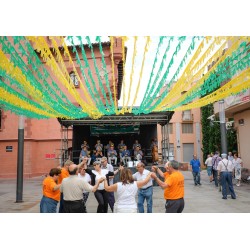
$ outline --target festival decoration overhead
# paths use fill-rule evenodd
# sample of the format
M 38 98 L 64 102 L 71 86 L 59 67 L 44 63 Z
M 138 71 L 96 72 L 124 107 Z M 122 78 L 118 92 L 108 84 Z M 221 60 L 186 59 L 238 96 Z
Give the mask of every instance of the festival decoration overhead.
M 96 36 L 94 43 L 89 36 L 65 37 L 58 37 L 15 36 L 11 37 L 0 36 L 0 108 L 11 111 L 16 114 L 38 119 L 58 118 L 77 119 L 88 117 L 96 119 L 106 115 L 117 115 L 126 113 L 143 114 L 154 112 L 184 110 L 201 107 L 239 93 L 250 88 L 250 37 L 172 37 L 168 36 L 152 37 L 141 37 L 144 43 L 140 42 L 138 37 L 117 37 L 109 36 L 109 42 L 104 42 L 102 37 Z M 116 99 L 118 95 L 117 80 L 117 56 L 119 52 L 122 64 L 122 79 L 121 100 Z M 117 38 L 121 41 L 121 52 L 117 51 Z M 136 103 L 143 92 L 139 105 Z M 129 42 L 134 45 L 128 47 Z

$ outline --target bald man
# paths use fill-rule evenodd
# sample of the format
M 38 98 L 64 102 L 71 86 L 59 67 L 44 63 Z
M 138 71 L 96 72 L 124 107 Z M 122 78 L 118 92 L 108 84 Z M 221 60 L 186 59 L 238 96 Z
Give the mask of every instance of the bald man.
M 86 207 L 83 198 L 83 193 L 84 191 L 95 192 L 97 189 L 101 180 L 94 186 L 91 185 L 84 180 L 80 178 L 78 178 L 78 166 L 75 164 L 71 164 L 68 169 L 69 175 L 69 177 L 63 179 L 62 183 L 60 187 L 60 191 L 63 192 L 64 196 L 63 198 L 64 200 L 64 213 L 86 213 Z

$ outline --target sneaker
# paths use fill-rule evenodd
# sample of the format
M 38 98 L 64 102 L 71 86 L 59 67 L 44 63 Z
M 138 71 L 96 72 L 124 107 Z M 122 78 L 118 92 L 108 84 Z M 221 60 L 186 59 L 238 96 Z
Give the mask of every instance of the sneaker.
M 193 184 L 196 186 L 197 186 L 197 183 Z
M 227 197 L 222 197 L 222 199 L 227 199 Z
M 237 183 L 236 186 L 240 187 L 239 186 L 241 185 Z
M 203 185 L 200 183 L 198 183 L 198 185 Z

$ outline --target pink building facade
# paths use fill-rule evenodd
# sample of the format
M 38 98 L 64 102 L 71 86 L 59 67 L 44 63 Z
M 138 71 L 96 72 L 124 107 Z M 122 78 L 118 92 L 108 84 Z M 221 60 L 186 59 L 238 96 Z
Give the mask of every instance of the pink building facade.
M 40 120 L 28 118 L 25 118 L 24 129 L 24 178 L 28 178 L 45 174 L 52 168 L 61 164 L 62 150 L 62 145 L 67 138 L 67 148 L 72 147 L 72 129 L 70 126 L 66 132 L 61 126 L 57 119 L 48 119 Z M 1 162 L 0 173 L 0 178 L 16 178 L 17 174 L 17 160 L 18 138 L 18 127 L 19 117 L 9 111 L 7 111 L 0 107 L 0 158 Z M 112 93 L 113 97 L 117 102 L 120 97 L 121 85 L 121 79 L 119 69 L 122 62 L 122 43 L 120 38 L 115 38 L 114 45 L 114 70 L 115 80 L 112 76 L 112 64 L 110 46 L 109 42 L 102 43 L 111 91 L 113 88 L 113 84 L 116 84 L 116 98 L 114 98 L 114 93 Z M 99 49 L 99 44 L 93 44 L 94 52 L 98 67 L 101 68 L 101 55 Z M 72 103 L 76 104 L 75 100 L 69 94 L 63 85 L 54 76 L 54 79 L 63 91 L 72 102 Z M 90 50 L 86 45 L 85 50 L 92 72 L 95 72 Z M 93 73 L 93 75 L 98 91 L 97 95 L 99 95 L 100 87 L 98 84 L 97 75 Z M 65 61 L 69 75 L 73 69 L 69 62 Z M 76 89 L 79 93 L 82 99 L 86 98 L 85 97 L 82 90 L 76 85 Z M 82 82 L 84 82 L 84 80 L 79 67 L 75 63 L 77 72 L 81 78 Z M 46 66 L 47 70 L 53 75 L 50 69 Z M 104 86 L 105 91 L 108 93 L 107 87 Z M 73 62 L 75 59 L 72 53 Z M 47 36 L 47 41 L 50 41 Z M 87 68 L 86 71 L 87 76 Z

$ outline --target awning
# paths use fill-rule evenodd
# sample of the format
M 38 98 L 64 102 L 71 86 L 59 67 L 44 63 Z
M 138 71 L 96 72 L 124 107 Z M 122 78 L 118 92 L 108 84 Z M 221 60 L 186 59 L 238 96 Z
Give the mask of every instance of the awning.
M 109 124 L 118 125 L 130 125 L 134 126 L 150 124 L 159 124 L 163 126 L 163 125 L 167 124 L 171 120 L 172 116 L 175 113 L 172 111 L 166 111 L 162 112 L 153 112 L 149 114 L 143 114 L 137 115 L 129 113 L 122 115 L 118 115 L 104 116 L 99 119 L 92 119 L 88 117 L 87 118 L 77 119 L 62 119 L 58 118 L 59 123 L 63 126 L 67 127 L 77 125 L 95 125 L 97 126 L 101 124 L 106 125 L 111 125 Z

